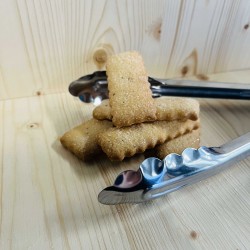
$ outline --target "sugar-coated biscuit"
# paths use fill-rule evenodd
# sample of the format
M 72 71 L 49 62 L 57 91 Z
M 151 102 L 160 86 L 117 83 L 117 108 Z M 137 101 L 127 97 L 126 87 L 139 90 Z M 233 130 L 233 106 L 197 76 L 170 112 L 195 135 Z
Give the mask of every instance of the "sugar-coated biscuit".
M 178 120 L 187 120 L 185 119 L 197 120 L 199 116 L 199 102 L 196 100 L 191 98 L 173 97 L 161 97 L 156 99 L 155 98 L 156 112 L 156 120 L 163 120 L 167 121 Z M 112 118 L 111 111 L 108 100 L 104 100 L 102 103 L 93 110 L 93 117 L 99 120 L 108 119 L 106 120 L 111 120 Z
M 181 154 L 184 150 L 186 148 L 199 148 L 200 142 L 200 130 L 199 128 L 194 130 L 186 134 L 180 136 L 171 140 L 160 145 L 158 145 L 154 148 L 154 152 L 155 156 L 161 159 L 164 159 L 168 154 L 172 153 Z
M 63 135 L 60 139 L 61 144 L 79 158 L 85 160 L 91 159 L 94 156 L 102 152 L 101 148 L 97 143 L 97 138 L 98 134 L 107 130 L 107 129 L 113 127 L 112 122 L 105 120 L 106 121 L 101 121 L 94 119 L 90 119 L 82 124 L 70 130 Z
M 131 52 L 126 52 L 115 55 L 108 58 L 106 68 L 108 83 L 110 105 L 113 124 L 118 127 L 122 127 L 149 121 L 154 121 L 156 118 L 156 109 L 154 99 L 152 98 L 152 94 L 148 80 L 148 76 L 144 66 L 143 60 L 141 56 L 138 52 L 133 51 Z
M 199 127 L 199 120 L 195 121 L 189 120 L 183 121 L 158 121 L 133 125 L 129 127 L 116 128 L 112 128 L 98 135 L 98 143 L 102 149 L 107 155 L 111 160 L 116 160 L 120 161 L 127 157 L 133 156 L 134 154 L 143 152 L 149 148 L 154 148 L 157 144 L 161 144 L 167 141 L 179 136 L 192 130 Z

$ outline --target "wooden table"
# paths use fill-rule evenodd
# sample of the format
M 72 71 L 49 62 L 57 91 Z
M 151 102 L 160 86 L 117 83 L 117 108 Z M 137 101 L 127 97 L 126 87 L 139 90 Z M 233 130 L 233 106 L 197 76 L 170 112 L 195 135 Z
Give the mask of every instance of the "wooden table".
M 139 164 L 143 159 L 142 154 L 121 163 L 112 163 L 103 157 L 87 164 L 77 159 L 62 147 L 58 139 L 67 130 L 88 119 L 93 109 L 93 105 L 81 103 L 66 92 L 25 98 L 10 99 L 0 102 L 0 157 L 1 161 L 0 182 L 0 200 L 1 204 L 0 223 L 0 249 L 250 249 L 250 159 L 245 160 L 217 175 L 199 183 L 170 194 L 155 201 L 134 205 L 129 204 L 125 205 L 107 206 L 98 203 L 97 194 L 105 187 L 111 184 L 118 173 L 126 169 L 137 169 Z M 201 141 L 204 146 L 215 146 L 220 145 L 233 138 L 250 131 L 250 101 L 210 100 L 201 100 L 201 118 L 202 130 Z M 250 71 L 243 71 L 208 76 L 210 80 L 244 82 L 250 82 Z

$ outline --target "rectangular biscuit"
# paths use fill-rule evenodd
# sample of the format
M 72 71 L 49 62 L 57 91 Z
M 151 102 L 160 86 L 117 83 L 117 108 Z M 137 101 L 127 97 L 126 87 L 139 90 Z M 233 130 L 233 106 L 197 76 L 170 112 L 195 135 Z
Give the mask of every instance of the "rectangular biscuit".
M 107 155 L 111 160 L 116 160 L 120 161 L 127 157 L 133 156 L 134 154 L 143 152 L 149 148 L 154 148 L 157 144 L 161 144 L 167 141 L 179 136 L 192 130 L 199 127 L 199 120 L 195 121 L 190 120 L 184 121 L 157 121 L 148 123 L 144 123 L 133 125 L 129 127 L 117 128 L 112 128 L 98 135 L 98 143 L 102 149 Z
M 122 127 L 149 121 L 154 121 L 156 118 L 156 109 L 152 94 L 148 80 L 148 76 L 144 66 L 143 60 L 138 52 L 132 51 L 134 52 L 126 52 L 108 57 L 106 68 L 108 83 L 109 95 L 112 119 L 113 124 L 118 127 Z
M 160 159 L 164 159 L 168 154 L 173 153 L 180 154 L 183 152 L 185 148 L 199 148 L 200 144 L 200 128 L 193 130 L 190 132 L 173 139 L 160 145 L 158 145 L 153 149 L 154 153 L 154 155 Z
M 199 102 L 196 100 L 192 98 L 170 97 L 161 97 L 156 99 L 155 98 L 156 112 L 156 120 L 163 120 L 167 121 L 178 120 L 187 120 L 185 119 L 197 120 L 199 116 Z M 111 109 L 109 105 L 109 101 L 105 99 L 102 103 L 93 110 L 93 117 L 99 120 L 107 119 L 108 120 L 112 120 Z
M 98 134 L 107 130 L 107 129 L 113 127 L 112 122 L 105 120 L 106 121 L 101 121 L 94 119 L 90 119 L 82 124 L 70 130 L 63 135 L 60 139 L 61 144 L 71 152 L 81 159 L 86 160 L 90 159 L 94 156 L 102 152 L 101 148 L 98 144 L 97 142 L 97 138 Z

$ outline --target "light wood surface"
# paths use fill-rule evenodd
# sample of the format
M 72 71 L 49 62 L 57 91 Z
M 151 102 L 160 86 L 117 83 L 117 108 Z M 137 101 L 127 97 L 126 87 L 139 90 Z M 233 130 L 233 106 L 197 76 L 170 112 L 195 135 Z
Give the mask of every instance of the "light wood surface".
M 144 58 L 150 76 L 166 77 L 185 76 L 196 74 L 205 74 L 250 68 L 250 1 L 244 0 L 201 0 L 197 1 L 185 0 L 143 0 L 137 1 L 121 0 L 117 1 L 109 0 L 74 0 L 70 1 L 60 0 L 51 1 L 47 0 L 0 0 L 0 99 L 39 95 L 41 93 L 56 93 L 60 91 L 66 91 L 68 83 L 87 73 L 91 73 L 95 70 L 104 69 L 107 57 L 112 54 L 128 50 L 135 50 L 140 51 Z
M 221 173 L 202 182 L 172 193 L 165 197 L 144 204 L 108 206 L 99 204 L 97 200 L 98 193 L 108 185 L 112 184 L 117 174 L 126 169 L 137 169 L 139 164 L 145 158 L 141 155 L 120 163 L 112 163 L 103 157 L 89 163 L 82 162 L 68 152 L 60 145 L 59 136 L 69 129 L 89 118 L 93 109 L 92 105 L 82 103 L 66 92 L 61 93 L 0 101 L 0 223 L 0 249 L 137 249 L 250 249 L 250 158 L 238 163 Z M 218 146 L 238 136 L 250 131 L 250 101 L 214 100 L 201 100 L 201 119 L 202 129 L 201 140 L 203 145 L 210 146 Z M 250 81 L 250 71 L 243 71 L 209 76 L 210 79 L 222 81 Z

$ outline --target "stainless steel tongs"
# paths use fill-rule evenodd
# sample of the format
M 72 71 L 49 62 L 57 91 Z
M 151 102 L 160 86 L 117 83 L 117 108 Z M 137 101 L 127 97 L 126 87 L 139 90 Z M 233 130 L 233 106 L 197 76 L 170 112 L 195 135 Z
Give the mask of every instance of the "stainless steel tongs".
M 148 77 L 148 80 L 151 86 L 152 93 L 153 97 L 166 96 L 164 95 L 171 96 L 195 97 L 204 98 L 212 98 L 233 99 L 250 100 L 250 84 L 229 83 L 201 81 L 179 80 L 163 79 L 159 79 Z M 84 76 L 75 81 L 71 83 L 69 87 L 69 91 L 73 96 L 77 96 L 84 102 L 90 103 L 88 102 L 100 103 L 104 99 L 108 99 L 108 93 L 106 71 L 97 71 L 92 74 Z
M 181 155 L 175 154 L 170 154 L 162 161 L 153 157 L 144 160 L 137 171 L 129 170 L 121 173 L 116 179 L 113 186 L 108 187 L 99 193 L 98 199 L 100 203 L 111 205 L 111 204 L 128 203 L 138 203 L 154 199 L 162 196 L 186 186 L 198 182 L 219 172 L 231 165 L 249 156 L 250 156 L 250 132 L 229 142 L 219 147 L 200 147 L 198 150 L 190 148 L 185 149 Z

